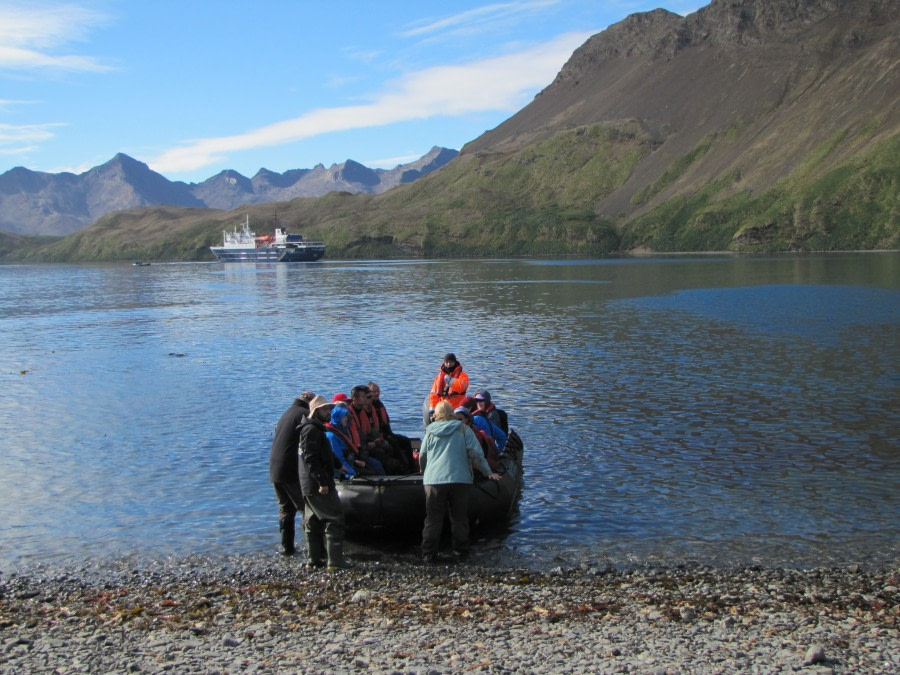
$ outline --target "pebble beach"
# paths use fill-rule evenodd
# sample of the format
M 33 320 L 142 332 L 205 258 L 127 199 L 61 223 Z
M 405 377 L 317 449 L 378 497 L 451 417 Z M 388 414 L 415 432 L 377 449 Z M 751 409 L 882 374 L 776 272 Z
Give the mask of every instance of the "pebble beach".
M 364 671 L 378 673 L 730 673 L 735 672 L 900 673 L 898 570 L 866 570 L 857 565 L 838 569 L 720 568 L 698 565 L 623 569 L 585 564 L 539 571 L 480 564 L 477 557 L 469 563 L 425 565 L 410 561 L 358 561 L 353 569 L 337 571 L 305 568 L 302 557 L 196 559 L 148 564 L 125 564 L 100 570 L 61 570 L 0 575 L 0 673 L 347 673 Z

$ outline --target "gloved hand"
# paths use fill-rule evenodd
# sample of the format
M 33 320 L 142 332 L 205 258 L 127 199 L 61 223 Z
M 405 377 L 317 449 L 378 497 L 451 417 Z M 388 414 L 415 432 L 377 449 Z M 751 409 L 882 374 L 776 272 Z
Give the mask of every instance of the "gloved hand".
M 445 375 L 444 380 L 445 385 L 446 387 L 450 387 L 453 381 L 452 377 L 448 375 Z

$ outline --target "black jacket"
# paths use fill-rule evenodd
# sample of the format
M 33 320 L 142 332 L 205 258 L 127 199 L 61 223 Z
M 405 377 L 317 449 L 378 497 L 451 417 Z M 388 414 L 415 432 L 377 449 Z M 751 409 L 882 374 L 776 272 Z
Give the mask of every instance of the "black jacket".
M 300 399 L 295 399 L 293 403 L 283 414 L 277 424 L 270 454 L 269 465 L 270 480 L 274 483 L 299 483 L 298 453 L 300 438 L 300 424 L 309 410 L 308 405 Z
M 327 486 L 331 491 L 335 491 L 334 472 L 334 458 L 324 425 L 320 420 L 305 417 L 300 427 L 300 452 L 299 471 L 301 488 L 304 496 L 318 494 L 319 487 Z

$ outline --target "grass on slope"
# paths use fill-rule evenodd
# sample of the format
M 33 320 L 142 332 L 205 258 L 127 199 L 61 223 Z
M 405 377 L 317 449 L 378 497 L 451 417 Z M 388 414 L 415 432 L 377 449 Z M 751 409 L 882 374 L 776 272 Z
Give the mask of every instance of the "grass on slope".
M 826 157 L 850 136 L 846 131 L 827 140 L 785 179 L 758 196 L 743 192 L 719 199 L 741 178 L 738 173 L 713 180 L 695 194 L 673 197 L 652 211 L 627 223 L 622 233 L 622 248 L 629 249 L 643 247 L 661 251 L 722 250 L 755 251 L 806 250 L 847 250 L 893 248 L 900 245 L 900 225 L 898 221 L 900 186 L 900 135 L 895 135 L 872 150 L 824 171 L 820 168 Z

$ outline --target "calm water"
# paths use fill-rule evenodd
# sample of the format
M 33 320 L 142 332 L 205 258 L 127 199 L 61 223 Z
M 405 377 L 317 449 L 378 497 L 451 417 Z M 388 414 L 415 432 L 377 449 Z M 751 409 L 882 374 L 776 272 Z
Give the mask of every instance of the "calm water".
M 308 388 L 329 395 L 370 379 L 378 381 L 397 428 L 419 431 L 421 403 L 445 351 L 455 351 L 470 375 L 472 388 L 489 387 L 526 442 L 526 483 L 517 522 L 479 544 L 499 559 L 525 559 L 537 565 L 587 560 L 620 563 L 667 561 L 801 565 L 861 563 L 894 564 L 900 557 L 900 253 L 744 258 L 718 256 L 645 259 L 335 262 L 304 265 L 0 266 L 0 571 L 46 562 L 65 564 L 130 555 L 143 558 L 227 553 L 270 555 L 278 545 L 276 505 L 266 470 L 274 423 L 296 393 Z

